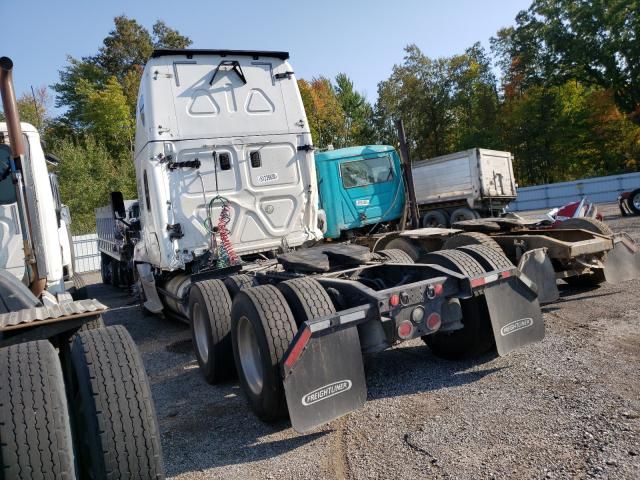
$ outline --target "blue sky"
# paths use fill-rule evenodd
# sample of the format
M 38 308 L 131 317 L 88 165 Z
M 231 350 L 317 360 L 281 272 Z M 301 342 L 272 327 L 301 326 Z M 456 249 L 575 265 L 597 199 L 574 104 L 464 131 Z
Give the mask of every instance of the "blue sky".
M 194 48 L 210 48 L 284 50 L 290 52 L 292 65 L 299 79 L 322 75 L 333 77 L 340 72 L 345 72 L 371 101 L 375 101 L 378 82 L 389 77 L 394 64 L 402 62 L 404 46 L 414 42 L 430 57 L 446 56 L 461 52 L 478 40 L 488 49 L 490 37 L 501 27 L 512 25 L 517 12 L 528 7 L 531 0 L 341 0 L 323 0 L 312 2 L 281 0 L 208 1 L 168 0 L 58 0 L 0 0 L 0 17 L 3 23 L 0 56 L 11 56 L 15 65 L 14 78 L 18 95 L 29 90 L 30 85 L 51 85 L 57 81 L 59 70 L 65 65 L 67 55 L 79 57 L 95 54 L 113 25 L 112 18 L 120 13 L 135 19 L 149 29 L 158 18 L 192 39 Z

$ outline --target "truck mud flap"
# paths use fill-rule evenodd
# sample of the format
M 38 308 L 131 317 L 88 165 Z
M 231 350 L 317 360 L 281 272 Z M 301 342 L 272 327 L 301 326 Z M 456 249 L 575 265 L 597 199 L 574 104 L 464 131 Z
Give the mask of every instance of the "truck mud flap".
M 144 304 L 144 308 L 153 313 L 159 313 L 163 310 L 163 306 L 157 291 L 153 274 L 149 265 L 142 263 L 136 265 L 141 284 L 146 298 L 147 299 Z
M 544 338 L 545 329 L 539 302 L 534 287 L 530 284 L 528 279 L 514 276 L 486 288 L 484 294 L 489 312 L 498 354 L 502 356 L 518 348 L 528 344 L 540 341 Z
M 284 363 L 284 385 L 288 409 L 293 428 L 298 432 L 303 433 L 363 406 L 367 395 L 365 376 L 358 332 L 356 326 L 315 337 L 309 335 L 309 327 L 300 331 L 294 340 Z M 288 365 L 294 355 L 298 343 L 304 342 L 305 336 L 309 339 L 293 365 Z
M 640 277 L 640 250 L 633 240 L 626 234 L 616 234 L 614 241 L 614 248 L 607 253 L 604 265 L 604 274 L 607 282 L 614 284 Z
M 544 304 L 551 303 L 557 300 L 560 296 L 556 281 L 556 275 L 552 264 L 547 254 L 547 248 L 538 248 L 525 252 L 522 256 L 518 265 L 518 270 L 522 273 L 537 286 L 539 303 Z

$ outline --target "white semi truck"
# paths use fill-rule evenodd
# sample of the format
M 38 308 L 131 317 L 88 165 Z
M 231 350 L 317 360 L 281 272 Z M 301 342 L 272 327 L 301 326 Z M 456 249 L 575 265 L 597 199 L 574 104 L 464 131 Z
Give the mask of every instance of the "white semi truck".
M 543 337 L 545 331 L 534 286 L 500 254 L 483 251 L 482 247 L 433 253 L 429 265 L 417 265 L 405 252 L 385 249 L 373 255 L 366 246 L 324 243 L 318 225 L 318 190 L 310 131 L 292 67 L 285 52 L 214 50 L 156 50 L 144 69 L 138 97 L 135 160 L 139 210 L 138 233 L 124 235 L 133 245 L 133 263 L 147 310 L 181 318 L 190 324 L 194 348 L 203 376 L 212 384 L 236 374 L 253 411 L 267 422 L 289 414 L 295 430 L 306 431 L 360 407 L 367 397 L 362 355 L 377 352 L 401 341 L 422 337 L 435 353 L 449 358 L 478 354 L 496 346 L 500 355 Z M 132 225 L 121 195 L 112 194 L 110 208 L 114 219 L 128 229 Z M 107 247 L 101 251 L 111 259 L 116 258 Z M 105 212 L 99 210 L 99 222 L 104 222 Z
M 12 79 L 13 62 L 8 57 L 0 57 L 0 90 L 6 123 L 0 123 L 0 477 L 5 480 L 111 478 L 160 479 L 164 477 L 159 432 L 149 386 L 141 359 L 132 339 L 123 327 L 105 327 L 100 316 L 107 308 L 95 299 L 85 299 L 72 280 L 74 276 L 70 237 L 68 233 L 69 215 L 60 202 L 56 180 L 50 176 L 38 133 L 33 126 L 19 121 Z

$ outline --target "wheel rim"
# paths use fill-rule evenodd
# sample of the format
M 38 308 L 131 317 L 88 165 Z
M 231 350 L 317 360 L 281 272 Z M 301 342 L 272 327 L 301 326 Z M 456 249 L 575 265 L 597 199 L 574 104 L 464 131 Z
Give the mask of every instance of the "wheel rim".
M 637 194 L 632 197 L 632 203 L 635 208 L 640 210 L 640 193 Z
M 208 335 L 205 323 L 207 320 L 204 316 L 199 303 L 194 303 L 193 308 L 192 318 L 195 338 L 199 356 L 206 363 L 209 357 L 208 339 Z
M 238 350 L 241 366 L 247 385 L 254 394 L 259 395 L 263 388 L 263 370 L 257 338 L 254 327 L 246 317 L 242 316 L 238 322 Z

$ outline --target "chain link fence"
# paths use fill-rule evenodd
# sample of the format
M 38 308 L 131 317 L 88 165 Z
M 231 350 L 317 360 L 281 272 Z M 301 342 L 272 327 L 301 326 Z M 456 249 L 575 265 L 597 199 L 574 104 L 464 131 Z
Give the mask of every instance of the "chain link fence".
M 86 273 L 100 270 L 101 264 L 101 256 L 98 247 L 98 237 L 96 233 L 90 233 L 88 234 L 72 236 L 74 255 L 75 253 L 75 271 L 78 273 Z

